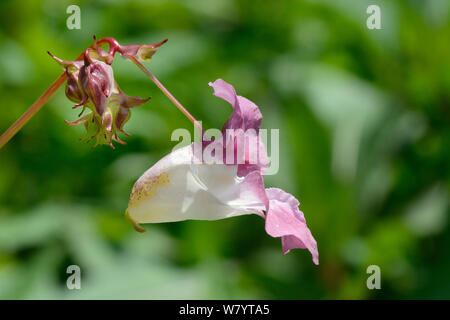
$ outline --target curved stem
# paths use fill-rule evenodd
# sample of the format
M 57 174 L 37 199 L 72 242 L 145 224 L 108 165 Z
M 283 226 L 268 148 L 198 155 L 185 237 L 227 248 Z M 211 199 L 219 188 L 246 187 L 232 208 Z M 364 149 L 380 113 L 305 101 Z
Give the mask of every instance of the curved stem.
M 135 58 L 132 56 L 127 56 L 129 55 L 125 56 L 129 59 L 139 67 L 158 87 L 174 104 L 200 131 L 203 135 L 203 129 L 201 125 L 187 110 L 163 85 L 151 72 Z
M 45 105 L 45 104 L 50 98 L 65 81 L 67 77 L 66 73 L 62 73 L 43 94 L 32 104 L 26 112 L 3 133 L 0 137 L 0 150 L 30 119 Z

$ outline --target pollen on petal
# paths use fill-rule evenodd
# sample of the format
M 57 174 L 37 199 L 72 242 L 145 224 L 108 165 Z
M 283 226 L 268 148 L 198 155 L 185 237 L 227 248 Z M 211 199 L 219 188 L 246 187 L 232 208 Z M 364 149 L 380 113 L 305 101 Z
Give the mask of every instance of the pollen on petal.
M 164 172 L 157 176 L 144 176 L 136 182 L 132 190 L 129 203 L 129 208 L 136 207 L 144 201 L 150 200 L 152 198 L 158 193 L 158 189 L 170 183 L 168 172 Z

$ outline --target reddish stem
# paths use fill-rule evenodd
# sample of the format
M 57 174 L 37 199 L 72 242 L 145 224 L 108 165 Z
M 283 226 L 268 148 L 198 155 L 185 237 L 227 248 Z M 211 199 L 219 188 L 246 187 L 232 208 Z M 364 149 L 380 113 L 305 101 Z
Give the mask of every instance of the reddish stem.
M 45 104 L 64 82 L 66 81 L 67 77 L 65 72 L 60 75 L 44 93 L 32 104 L 26 112 L 3 133 L 0 137 L 0 150 L 30 119 L 45 105 Z
M 125 56 L 129 59 L 139 67 L 158 87 L 174 104 L 199 130 L 203 135 L 203 129 L 199 122 L 195 119 L 179 101 L 169 92 L 157 78 L 140 63 L 137 59 L 131 56 Z

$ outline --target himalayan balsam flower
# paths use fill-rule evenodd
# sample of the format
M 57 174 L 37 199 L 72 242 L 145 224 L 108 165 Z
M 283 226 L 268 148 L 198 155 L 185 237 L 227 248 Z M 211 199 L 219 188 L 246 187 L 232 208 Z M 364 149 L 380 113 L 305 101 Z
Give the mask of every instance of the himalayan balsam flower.
M 204 220 L 215 220 L 247 214 L 256 214 L 265 219 L 265 230 L 270 236 L 281 238 L 284 255 L 294 248 L 306 248 L 311 252 L 314 264 L 318 264 L 318 251 L 316 242 L 307 226 L 303 213 L 298 209 L 299 203 L 294 196 L 278 188 L 265 189 L 263 179 L 264 170 L 267 165 L 267 153 L 261 141 L 257 140 L 260 146 L 251 152 L 261 153 L 258 164 L 252 164 L 247 161 L 229 164 L 217 163 L 209 164 L 198 160 L 196 150 L 204 150 L 208 143 L 197 142 L 174 151 L 163 158 L 141 176 L 135 184 L 132 190 L 126 215 L 138 231 L 146 231 L 138 224 L 145 223 L 171 222 L 191 219 Z M 219 79 L 209 85 L 214 88 L 214 94 L 230 103 L 234 110 L 222 129 L 223 137 L 227 136 L 227 129 L 243 129 L 258 134 L 262 118 L 259 108 L 252 102 L 243 97 L 236 95 L 234 88 L 223 80 Z M 221 143 L 225 149 L 226 140 L 218 139 L 215 143 Z M 244 160 L 251 155 L 245 150 Z M 232 139 L 233 148 L 237 146 Z M 242 150 L 232 150 L 236 153 Z
M 79 117 L 76 121 L 65 121 L 70 125 L 84 125 L 87 134 L 81 140 L 86 139 L 88 143 L 92 138 L 96 141 L 94 147 L 99 144 L 107 144 L 114 148 L 112 140 L 125 144 L 117 135 L 118 131 L 127 134 L 123 129 L 124 125 L 130 118 L 130 109 L 141 105 L 148 101 L 150 97 L 146 99 L 128 96 L 122 92 L 114 78 L 113 70 L 111 66 L 116 52 L 125 57 L 132 57 L 141 61 L 148 61 L 156 51 L 166 40 L 156 44 L 122 46 L 114 39 L 108 37 L 97 42 L 94 37 L 94 44 L 85 51 L 80 58 L 74 61 L 66 61 L 58 58 L 49 53 L 64 69 L 67 76 L 67 80 L 65 93 L 68 98 L 76 104 L 73 108 L 83 107 Z M 100 47 L 105 43 L 110 44 L 108 52 Z M 87 108 L 90 112 L 82 116 Z

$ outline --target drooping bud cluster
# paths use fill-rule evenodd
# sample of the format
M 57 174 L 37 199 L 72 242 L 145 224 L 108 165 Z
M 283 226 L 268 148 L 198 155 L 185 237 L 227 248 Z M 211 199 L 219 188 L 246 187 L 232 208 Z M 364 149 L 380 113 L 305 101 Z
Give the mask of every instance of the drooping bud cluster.
M 73 108 L 82 107 L 80 118 L 72 122 L 66 121 L 69 125 L 84 125 L 87 132 L 81 140 L 86 139 L 88 143 L 95 138 L 94 147 L 100 144 L 107 144 L 114 148 L 112 141 L 126 144 L 117 136 L 117 130 L 127 135 L 123 128 L 124 124 L 130 119 L 130 109 L 141 105 L 148 101 L 150 97 L 146 99 L 128 96 L 122 92 L 114 78 L 113 70 L 111 66 L 116 52 L 125 57 L 132 57 L 141 61 L 148 61 L 156 51 L 166 40 L 154 44 L 121 46 L 114 38 L 105 38 L 97 41 L 94 36 L 94 44 L 90 47 L 77 59 L 73 61 L 62 60 L 49 53 L 51 57 L 59 63 L 65 70 L 67 77 L 65 92 L 67 97 L 76 104 Z M 109 45 L 109 50 L 105 51 L 101 46 L 105 44 Z M 86 115 L 82 116 L 86 109 L 90 110 Z

